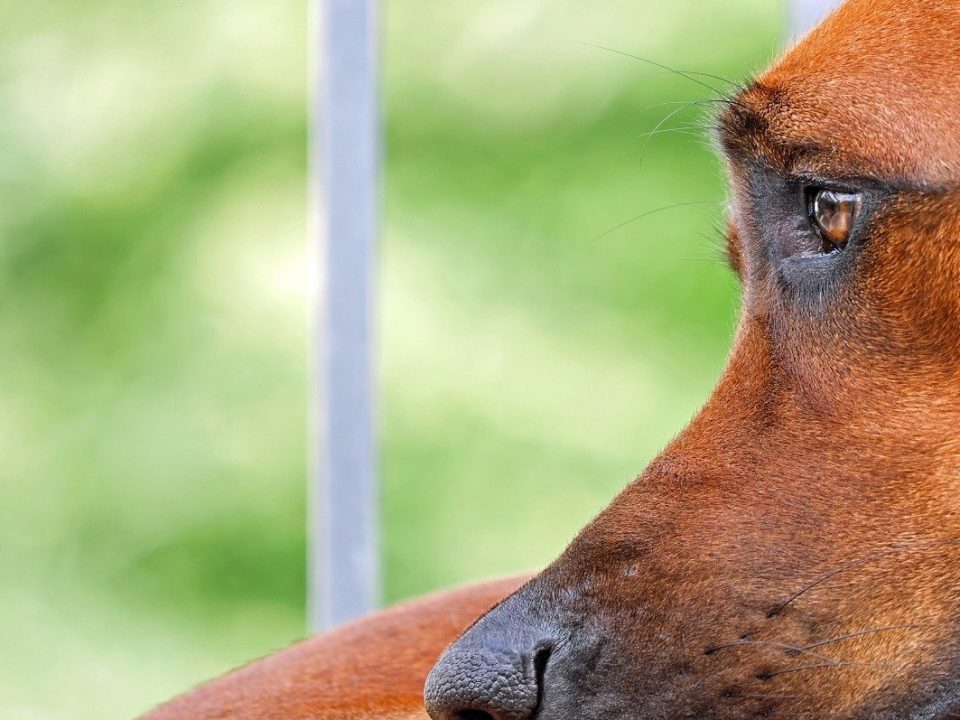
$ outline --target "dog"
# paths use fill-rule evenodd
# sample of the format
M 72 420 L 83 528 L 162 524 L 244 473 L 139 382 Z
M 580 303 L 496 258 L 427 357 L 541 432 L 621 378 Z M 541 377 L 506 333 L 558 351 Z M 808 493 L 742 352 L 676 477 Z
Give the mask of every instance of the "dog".
M 730 358 L 712 396 L 686 429 L 541 574 L 462 589 L 399 606 L 298 645 L 213 682 L 149 713 L 148 720 L 431 718 L 435 720 L 615 720 L 623 718 L 766 718 L 943 720 L 960 717 L 960 1 L 849 0 L 767 70 L 721 103 L 718 136 L 731 186 L 727 252 L 742 285 L 742 313 Z

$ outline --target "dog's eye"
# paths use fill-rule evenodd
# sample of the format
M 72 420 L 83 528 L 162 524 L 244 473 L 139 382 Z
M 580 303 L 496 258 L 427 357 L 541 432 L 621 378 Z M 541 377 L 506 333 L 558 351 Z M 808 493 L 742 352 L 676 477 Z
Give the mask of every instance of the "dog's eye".
M 824 188 L 811 188 L 808 192 L 810 218 L 823 241 L 822 252 L 826 253 L 836 250 L 841 250 L 847 245 L 862 204 L 862 193 L 838 191 Z

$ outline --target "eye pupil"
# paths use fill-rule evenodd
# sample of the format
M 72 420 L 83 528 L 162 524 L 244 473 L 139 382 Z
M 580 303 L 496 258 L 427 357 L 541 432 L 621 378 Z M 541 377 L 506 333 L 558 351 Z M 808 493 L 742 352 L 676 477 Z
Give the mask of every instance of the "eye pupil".
M 842 249 L 847 245 L 862 203 L 862 194 L 825 189 L 821 189 L 814 192 L 811 211 L 812 217 L 824 242 L 823 252 L 830 252 L 838 249 Z

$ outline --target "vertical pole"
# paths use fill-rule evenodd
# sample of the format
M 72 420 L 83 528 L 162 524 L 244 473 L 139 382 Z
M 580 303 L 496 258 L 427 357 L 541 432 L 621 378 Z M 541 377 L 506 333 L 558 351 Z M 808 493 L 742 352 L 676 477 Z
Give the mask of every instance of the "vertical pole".
M 378 498 L 373 411 L 373 312 L 379 184 L 378 43 L 376 0 L 313 0 L 311 134 L 310 160 L 314 282 L 311 416 L 309 445 L 311 474 L 309 533 L 309 621 L 312 630 L 330 628 L 374 608 L 378 598 Z
M 798 39 L 810 30 L 834 8 L 839 4 L 841 0 L 788 0 L 789 12 L 790 35 L 794 39 Z

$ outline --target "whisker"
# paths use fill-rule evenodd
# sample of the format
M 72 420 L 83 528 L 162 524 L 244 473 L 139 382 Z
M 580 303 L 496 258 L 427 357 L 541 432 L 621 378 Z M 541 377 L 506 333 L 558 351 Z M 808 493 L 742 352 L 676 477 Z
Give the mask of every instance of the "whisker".
M 695 98 L 691 100 L 679 100 L 659 102 L 640 108 L 638 112 L 642 113 L 653 109 L 670 105 L 683 105 L 718 104 L 726 106 L 730 104 L 730 101 L 720 98 Z
M 767 614 L 767 618 L 772 618 L 777 616 L 787 607 L 801 596 L 824 582 L 845 572 L 860 566 L 891 555 L 909 552 L 915 552 L 939 545 L 955 545 L 960 544 L 959 540 L 923 540 L 914 542 L 906 546 L 895 546 L 886 550 L 850 563 L 826 574 L 815 580 L 795 593 L 780 605 L 770 610 Z
M 812 648 L 816 648 L 850 639 L 872 634 L 899 630 L 910 629 L 932 628 L 945 626 L 948 623 L 912 623 L 873 628 L 863 630 L 831 638 L 806 645 L 798 649 L 805 651 Z
M 661 212 L 675 208 L 693 206 L 719 204 L 726 202 L 722 200 L 701 200 L 699 201 L 690 201 L 675 203 L 652 209 L 624 221 L 607 230 L 593 238 L 591 242 L 597 241 L 632 223 Z
M 781 675 L 810 670 L 833 668 L 860 667 L 883 667 L 888 668 L 897 667 L 889 663 L 878 663 L 866 661 L 836 661 L 838 662 L 820 663 L 796 666 L 779 670 L 765 672 L 757 676 L 760 680 L 767 680 L 773 677 Z
M 770 641 L 756 640 L 738 640 L 738 641 L 716 646 L 712 646 L 709 650 L 711 655 L 721 650 L 747 646 L 762 646 L 771 647 L 784 650 L 786 654 L 793 655 L 803 654 L 813 658 L 817 658 L 829 662 L 841 662 L 836 658 L 808 651 L 808 647 L 800 647 L 787 644 Z
M 683 111 L 692 107 L 697 107 L 704 103 L 700 100 L 690 101 L 666 114 L 654 127 L 652 131 L 648 133 L 641 149 L 638 161 L 638 168 L 642 166 L 643 160 L 651 138 L 655 134 L 673 117 Z
M 717 129 L 717 126 L 709 123 L 694 123 L 687 125 L 681 125 L 668 128 L 664 128 L 656 131 L 652 130 L 639 134 L 636 138 L 642 138 L 647 137 L 653 134 L 674 131 L 697 132 L 695 133 L 705 135 Z
M 725 98 L 733 103 L 733 99 L 728 95 L 712 85 L 696 78 L 695 75 L 699 76 L 708 77 L 728 84 L 735 88 L 742 88 L 742 85 L 728 79 L 702 72 L 679 70 L 649 59 L 612 48 L 589 42 L 584 42 L 585 45 L 612 53 L 627 57 L 652 65 L 670 73 L 678 75 L 687 79 Z
M 874 560 L 884 554 L 866 557 L 848 564 L 823 576 L 812 582 L 795 593 L 781 604 L 768 612 L 766 617 L 769 619 L 777 616 L 792 603 L 804 594 L 826 581 L 843 573 L 849 570 Z
M 637 136 L 637 139 L 647 138 L 653 135 L 671 133 L 675 133 L 683 135 L 698 136 L 702 135 L 703 133 L 699 126 L 679 126 L 681 127 L 664 128 L 643 133 Z

